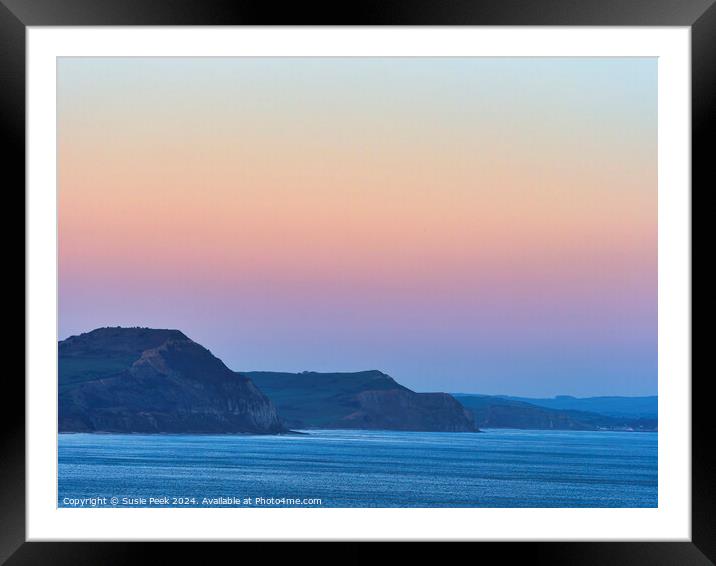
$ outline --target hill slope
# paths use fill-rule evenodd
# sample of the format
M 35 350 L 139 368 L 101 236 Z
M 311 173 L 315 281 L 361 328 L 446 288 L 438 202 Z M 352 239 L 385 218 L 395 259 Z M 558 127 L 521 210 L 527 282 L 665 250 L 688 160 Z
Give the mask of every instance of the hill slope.
M 506 399 L 525 402 L 534 405 L 560 410 L 571 410 L 592 412 L 617 418 L 646 419 L 656 419 L 658 415 L 658 396 L 629 397 L 609 396 L 579 398 L 563 395 L 550 398 L 528 398 L 508 396 L 500 396 Z
M 247 372 L 243 374 L 251 378 L 264 393 L 273 401 L 287 426 L 294 428 L 333 428 L 463 432 L 476 430 L 472 417 L 452 396 L 444 393 L 416 393 L 397 383 L 389 376 L 379 371 L 375 370 L 351 373 L 320 373 L 314 372 L 292 373 L 268 372 Z
M 658 427 L 656 419 L 621 417 L 616 417 L 585 411 L 553 409 L 536 405 L 520 400 L 496 396 L 454 394 L 455 398 L 467 409 L 473 413 L 476 425 L 485 428 L 553 429 L 558 430 L 609 430 L 640 431 L 656 431 Z
M 233 372 L 207 350 L 177 330 L 161 330 L 142 328 L 102 328 L 59 342 L 59 432 L 107 432 L 276 433 L 284 430 L 274 406 L 249 379 Z

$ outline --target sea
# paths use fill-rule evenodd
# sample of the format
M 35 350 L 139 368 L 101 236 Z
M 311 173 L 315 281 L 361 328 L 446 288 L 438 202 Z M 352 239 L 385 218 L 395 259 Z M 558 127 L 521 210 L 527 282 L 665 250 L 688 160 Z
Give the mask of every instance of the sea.
M 551 508 L 658 507 L 657 433 L 558 431 L 489 429 L 479 433 L 452 433 L 340 430 L 312 430 L 281 436 L 227 435 L 60 434 L 58 440 L 58 507 L 414 507 Z

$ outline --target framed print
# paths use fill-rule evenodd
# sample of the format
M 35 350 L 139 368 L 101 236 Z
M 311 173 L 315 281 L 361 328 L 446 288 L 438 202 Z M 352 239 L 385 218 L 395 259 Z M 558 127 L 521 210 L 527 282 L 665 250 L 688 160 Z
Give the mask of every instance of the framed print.
M 713 488 L 705 384 L 691 369 L 692 185 L 712 183 L 705 139 L 713 124 L 715 8 L 708 2 L 601 5 L 568 3 L 382 4 L 347 21 L 325 11 L 273 14 L 251 5 L 165 3 L 130 10 L 116 2 L 6 2 L 3 8 L 3 114 L 14 186 L 25 185 L 25 382 L 12 381 L 7 398 L 18 399 L 4 429 L 3 556 L 8 564 L 151 561 L 206 551 L 173 542 L 315 542 L 442 541 L 499 542 L 505 556 L 552 563 L 707 564 L 714 560 Z M 375 551 L 355 544 L 355 557 Z

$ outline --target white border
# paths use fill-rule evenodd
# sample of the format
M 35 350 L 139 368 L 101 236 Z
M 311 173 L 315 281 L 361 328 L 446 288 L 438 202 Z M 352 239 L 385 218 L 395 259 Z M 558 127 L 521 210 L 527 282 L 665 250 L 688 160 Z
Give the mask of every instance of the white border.
M 28 28 L 27 249 L 27 540 L 177 540 L 297 539 L 560 540 L 690 540 L 690 437 L 690 28 L 225 28 Z M 659 509 L 114 509 L 56 509 L 56 327 L 56 277 L 55 82 L 56 56 L 99 56 L 505 56 L 659 56 L 658 100 L 659 212 Z

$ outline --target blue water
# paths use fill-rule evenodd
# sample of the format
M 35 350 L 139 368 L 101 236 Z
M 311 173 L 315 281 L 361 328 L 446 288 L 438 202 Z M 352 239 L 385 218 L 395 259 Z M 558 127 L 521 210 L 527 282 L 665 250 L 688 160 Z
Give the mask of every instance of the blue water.
M 657 507 L 657 433 L 497 430 L 480 433 L 433 433 L 378 431 L 315 430 L 304 436 L 60 434 L 58 506 L 112 506 L 112 496 L 117 498 L 119 506 L 221 506 L 227 500 L 209 501 L 213 498 L 230 497 L 241 506 L 294 506 L 282 498 L 300 500 L 297 506 L 348 507 Z M 309 503 L 305 499 L 321 499 Z

